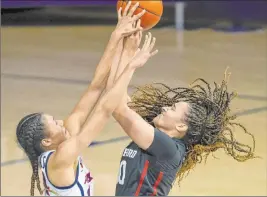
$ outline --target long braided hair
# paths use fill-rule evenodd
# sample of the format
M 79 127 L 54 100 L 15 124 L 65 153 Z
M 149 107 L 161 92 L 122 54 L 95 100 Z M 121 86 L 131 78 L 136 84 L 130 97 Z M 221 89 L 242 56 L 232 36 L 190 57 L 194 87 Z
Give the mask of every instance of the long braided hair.
M 230 102 L 238 95 L 234 92 L 228 92 L 227 88 L 227 84 L 230 74 L 225 73 L 225 77 L 221 84 L 214 83 L 214 88 L 213 90 L 208 82 L 201 78 L 196 79 L 188 88 L 179 87 L 177 88 L 172 88 L 164 84 L 156 83 L 153 85 L 146 85 L 142 87 L 137 87 L 137 89 L 132 96 L 132 100 L 128 105 L 141 116 L 150 124 L 154 126 L 152 120 L 161 113 L 162 107 L 171 106 L 176 103 L 182 101 L 189 103 L 190 107 L 189 114 L 186 115 L 187 119 L 188 129 L 186 135 L 182 138 L 187 147 L 187 153 L 182 166 L 177 175 L 178 183 L 195 167 L 197 163 L 201 163 L 204 159 L 205 163 L 208 156 L 219 149 L 224 149 L 226 153 L 239 162 L 243 162 L 249 159 L 255 158 L 254 152 L 255 146 L 255 140 L 253 135 L 247 131 L 245 127 L 239 123 L 235 122 L 236 116 L 231 113 L 230 106 Z M 252 138 L 252 145 L 243 144 L 236 139 L 234 133 L 234 127 L 239 127 L 246 134 Z
M 38 157 L 42 154 L 43 150 L 41 146 L 41 140 L 44 139 L 44 125 L 42 122 L 42 114 L 40 113 L 35 113 L 26 116 L 20 121 L 17 127 L 16 133 L 17 139 L 20 145 L 23 149 L 27 155 L 31 163 L 32 170 L 31 183 L 31 188 L 30 190 L 31 196 L 34 196 L 35 183 L 37 183 L 37 187 L 41 195 L 42 191 L 40 184 L 39 173 L 38 161 Z

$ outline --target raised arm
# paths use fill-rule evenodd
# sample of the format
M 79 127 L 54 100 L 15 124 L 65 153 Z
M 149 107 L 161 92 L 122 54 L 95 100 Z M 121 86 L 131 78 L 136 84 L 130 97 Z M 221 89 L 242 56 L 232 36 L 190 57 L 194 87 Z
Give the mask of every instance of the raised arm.
M 116 61 L 112 62 L 115 63 L 112 65 L 106 88 L 108 90 L 110 89 L 115 81 L 121 74 L 125 68 L 125 67 L 131 60 L 134 54 L 138 48 L 141 42 L 142 36 L 142 31 L 139 31 L 132 35 L 125 38 L 124 37 L 123 43 L 122 41 L 119 48 L 119 52 L 115 57 Z M 137 28 L 140 27 L 141 22 L 140 18 L 134 25 L 133 23 L 133 28 Z M 126 91 L 121 102 L 127 102 L 127 95 L 128 97 L 127 91 Z
M 127 90 L 124 94 L 124 99 L 118 106 L 113 113 L 113 117 L 117 120 L 120 125 L 130 138 L 141 148 L 145 150 L 147 150 L 152 144 L 155 136 L 154 127 L 153 127 L 149 124 L 138 114 L 127 106 L 127 95 L 128 97 Z M 133 36 L 131 37 L 133 38 L 128 40 L 128 45 L 124 46 L 121 62 L 125 62 L 129 61 L 129 56 L 133 51 L 133 49 L 138 47 L 140 43 L 140 38 L 137 36 Z M 121 75 L 121 70 L 119 69 L 118 68 L 116 75 L 117 76 Z M 155 39 L 154 39 L 152 44 L 152 48 L 155 43 Z M 123 64 L 120 64 L 121 67 L 123 67 Z M 149 34 L 150 38 L 151 40 L 151 34 Z
M 153 155 L 157 156 L 158 158 L 163 160 L 171 158 L 177 153 L 177 147 L 173 140 L 169 136 L 153 127 L 149 124 L 138 114 L 127 106 L 127 98 L 128 94 L 125 91 L 124 101 L 123 99 L 113 113 L 113 117 L 116 119 L 123 129 L 127 134 L 139 147 Z M 125 46 L 124 46 L 122 55 L 121 62 L 128 62 L 129 60 L 130 54 L 132 54 L 134 49 L 138 48 L 140 41 L 140 36 L 131 36 Z M 116 75 L 117 76 L 121 75 L 121 71 L 122 70 L 118 69 Z M 119 65 L 123 67 L 123 63 Z
M 115 83 L 116 73 L 117 70 L 119 66 L 120 61 L 121 63 L 121 59 L 123 48 L 123 44 L 124 40 L 125 39 L 121 40 L 117 49 L 115 56 L 114 56 L 110 72 L 110 74 L 109 74 L 106 86 L 106 90 L 107 90 L 111 89 L 114 83 Z M 120 75 L 122 73 L 121 71 Z
M 113 60 L 112 65 L 108 79 L 107 86 L 106 84 L 106 89 L 109 90 L 113 85 L 116 80 L 122 73 L 125 68 L 128 64 L 138 48 L 139 45 L 141 40 L 142 35 L 142 31 L 137 31 L 136 33 L 126 37 L 122 40 L 120 42 Z M 132 24 L 132 28 L 137 29 L 141 29 L 141 21 L 140 19 L 133 23 Z M 127 6 L 131 4 L 131 2 L 129 2 Z M 126 7 L 125 11 L 128 8 Z M 140 4 L 136 4 L 136 6 L 138 5 Z M 135 9 L 138 7 L 134 8 Z M 127 49 L 129 50 L 124 50 Z
M 72 165 L 75 160 L 82 150 L 86 148 L 103 128 L 114 110 L 119 102 L 129 82 L 134 71 L 133 67 L 127 67 L 127 68 L 114 85 L 114 87 L 112 88 L 101 97 L 96 105 L 96 106 L 90 117 L 86 122 L 83 127 L 80 133 L 76 136 L 72 137 L 68 140 L 64 142 L 60 145 L 56 151 L 54 158 L 54 164 L 61 167 L 68 166 Z
M 84 93 L 79 101 L 74 108 L 71 113 L 64 122 L 64 126 L 65 126 L 72 136 L 78 134 L 86 120 L 88 116 L 92 111 L 100 96 L 105 88 L 108 75 L 108 74 L 110 70 L 110 63 L 112 60 L 121 38 L 117 35 L 116 36 L 115 30 L 112 34 L 104 53 L 99 63 L 96 68 L 96 69 L 92 82 Z
M 56 151 L 54 158 L 54 164 L 61 167 L 68 166 L 72 165 L 75 160 L 82 150 L 86 148 L 103 128 L 108 120 L 111 116 L 114 110 L 120 102 L 123 95 L 127 89 L 127 87 L 133 74 L 135 69 L 139 67 L 144 65 L 143 61 L 147 61 L 148 57 L 147 55 L 147 51 L 143 50 L 138 52 L 133 59 L 124 70 L 120 77 L 116 81 L 112 88 L 104 93 L 99 100 L 92 114 L 82 129 L 82 130 L 77 136 L 73 137 L 66 141 L 61 144 Z
M 55 167 L 62 167 L 71 166 L 83 149 L 87 147 L 102 129 L 119 103 L 123 95 L 126 90 L 135 69 L 141 66 L 143 66 L 145 61 L 149 58 L 147 50 L 143 49 L 145 50 L 137 51 L 134 57 L 117 80 L 110 90 L 106 91 L 100 98 L 90 116 L 84 125 L 79 134 L 69 139 L 61 144 L 56 151 L 53 157 L 53 163 Z
M 88 88 L 83 95 L 80 100 L 76 105 L 69 116 L 64 122 L 64 126 L 65 126 L 72 136 L 77 135 L 80 131 L 86 120 L 94 108 L 97 102 L 104 90 L 106 86 L 108 76 L 112 62 L 116 54 L 120 49 L 121 43 L 124 37 L 133 33 L 141 29 L 140 27 L 136 28 L 131 28 L 131 24 L 135 21 L 139 19 L 145 12 L 139 13 L 138 15 L 132 16 L 135 10 L 139 4 L 137 4 L 129 10 L 131 4 L 128 4 L 124 11 L 123 16 L 121 13 L 121 8 L 118 12 L 118 21 L 117 25 L 115 29 L 112 33 L 109 41 L 102 57 L 97 67 L 92 81 Z

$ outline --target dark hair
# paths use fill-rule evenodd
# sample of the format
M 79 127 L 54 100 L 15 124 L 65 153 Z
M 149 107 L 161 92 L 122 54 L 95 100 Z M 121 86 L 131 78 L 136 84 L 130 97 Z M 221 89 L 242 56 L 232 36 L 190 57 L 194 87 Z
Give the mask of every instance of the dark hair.
M 225 74 L 225 78 L 220 85 L 214 83 L 215 88 L 212 90 L 210 85 L 203 79 L 199 78 L 192 83 L 189 88 L 184 88 L 180 87 L 176 88 L 171 88 L 164 84 L 157 83 L 154 85 L 148 85 L 141 87 L 137 87 L 137 91 L 132 95 L 132 102 L 128 105 L 133 109 L 149 123 L 153 125 L 152 121 L 157 115 L 161 113 L 161 108 L 165 106 L 170 106 L 177 102 L 184 101 L 190 104 L 190 111 L 187 115 L 188 130 L 183 140 L 187 146 L 187 153 L 182 166 L 177 174 L 178 182 L 180 183 L 184 176 L 188 174 L 190 170 L 194 168 L 197 163 L 201 163 L 204 159 L 205 161 L 210 154 L 221 148 L 225 150 L 225 152 L 236 160 L 242 162 L 254 158 L 255 140 L 253 135 L 248 132 L 245 127 L 240 124 L 232 121 L 237 117 L 231 114 L 230 105 L 231 100 L 238 94 L 233 92 L 229 93 L 227 90 L 227 83 L 229 76 Z M 233 127 L 238 127 L 251 137 L 253 142 L 252 146 L 240 143 L 235 137 Z M 202 82 L 197 84 L 196 82 Z
M 31 163 L 32 168 L 31 187 L 31 191 L 30 189 L 31 196 L 34 196 L 35 182 L 37 182 L 37 187 L 41 195 L 42 192 L 40 184 L 39 175 L 38 161 L 38 157 L 40 156 L 43 151 L 42 147 L 41 146 L 41 140 L 44 139 L 44 125 L 42 121 L 42 114 L 40 113 L 34 113 L 26 116 L 20 121 L 17 127 L 16 132 L 17 139 L 20 145 L 23 149 L 27 155 Z

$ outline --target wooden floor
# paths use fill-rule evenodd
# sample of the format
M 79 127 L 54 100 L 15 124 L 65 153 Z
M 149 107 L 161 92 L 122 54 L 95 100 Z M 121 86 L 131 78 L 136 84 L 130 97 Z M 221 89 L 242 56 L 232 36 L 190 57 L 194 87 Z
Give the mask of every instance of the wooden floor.
M 222 152 L 216 154 L 219 160 L 210 158 L 206 165 L 200 164 L 182 183 L 181 187 L 175 186 L 169 195 L 267 195 L 266 185 L 267 125 L 266 119 L 267 113 L 267 62 L 266 58 L 267 50 L 267 35 L 266 31 L 246 33 L 229 34 L 207 30 L 188 31 L 178 34 L 172 29 L 152 30 L 158 41 L 157 45 L 160 52 L 156 57 L 149 61 L 145 67 L 138 70 L 131 83 L 135 85 L 154 82 L 164 82 L 173 86 L 186 85 L 199 76 L 211 82 L 222 80 L 225 68 L 229 66 L 232 73 L 230 84 L 230 89 L 239 91 L 240 98 L 233 102 L 233 108 L 242 114 L 239 119 L 256 138 L 256 152 L 263 158 L 249 161 L 245 163 L 238 163 Z M 25 156 L 16 143 L 15 136 L 15 128 L 20 118 L 29 112 L 42 111 L 52 114 L 58 118 L 64 118 L 69 112 L 82 94 L 92 77 L 94 69 L 100 58 L 112 29 L 112 27 L 28 27 L 2 28 L 1 35 L 2 54 L 1 71 L 2 114 L 1 119 L 1 189 L 2 195 L 29 195 L 31 171 L 30 164 L 24 160 Z M 114 120 L 110 120 L 106 127 L 96 140 L 103 142 L 85 150 L 83 155 L 85 162 L 95 176 L 95 195 L 113 195 L 116 182 L 120 156 L 124 147 L 129 143 L 129 139 L 122 138 L 125 134 Z M 241 134 L 240 139 L 247 140 Z

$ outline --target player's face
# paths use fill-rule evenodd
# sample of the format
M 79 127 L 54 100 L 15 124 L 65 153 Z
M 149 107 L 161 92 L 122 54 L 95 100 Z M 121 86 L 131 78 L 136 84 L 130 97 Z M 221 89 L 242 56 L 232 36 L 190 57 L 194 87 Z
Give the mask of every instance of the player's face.
M 179 103 L 175 103 L 173 106 L 167 107 L 163 107 L 162 109 L 162 113 L 157 116 L 153 121 L 156 127 L 160 129 L 161 128 L 164 130 L 170 131 L 174 131 L 179 130 L 180 127 L 182 131 L 183 130 L 184 130 L 183 126 L 186 126 L 186 115 L 188 114 L 189 110 L 189 104 L 185 102 L 177 102 Z M 174 136 L 175 137 L 180 137 L 179 135 L 179 131 L 173 134 Z M 176 135 L 176 133 L 177 133 L 177 136 Z
M 58 145 L 70 137 L 70 135 L 66 128 L 64 127 L 63 122 L 62 120 L 56 120 L 53 116 L 46 114 L 44 114 L 43 117 L 43 122 L 46 128 L 45 133 L 46 138 L 42 141 L 42 145 L 46 147 L 56 148 Z

